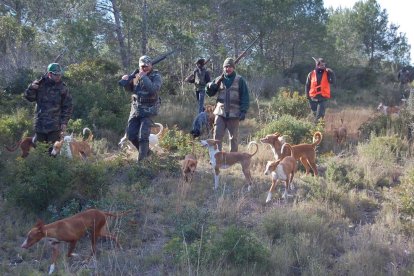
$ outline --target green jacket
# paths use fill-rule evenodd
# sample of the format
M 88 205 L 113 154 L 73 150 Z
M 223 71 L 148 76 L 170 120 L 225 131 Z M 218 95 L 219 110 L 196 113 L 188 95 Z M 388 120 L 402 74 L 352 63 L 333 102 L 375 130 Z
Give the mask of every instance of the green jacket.
M 36 102 L 35 115 L 35 132 L 40 133 L 47 133 L 61 130 L 61 124 L 67 124 L 73 112 L 72 97 L 65 83 L 61 82 L 57 83 L 49 78 L 45 78 L 40 83 L 38 89 L 33 89 L 31 84 L 25 91 L 24 95 L 27 100 L 31 102 Z

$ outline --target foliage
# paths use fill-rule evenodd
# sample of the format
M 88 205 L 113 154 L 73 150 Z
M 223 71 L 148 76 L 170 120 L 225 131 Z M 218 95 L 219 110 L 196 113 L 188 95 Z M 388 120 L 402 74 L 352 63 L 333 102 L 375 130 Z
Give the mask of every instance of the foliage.
M 282 115 L 282 116 L 271 122 L 265 126 L 259 131 L 254 134 L 254 137 L 261 138 L 265 137 L 268 134 L 278 132 L 282 135 L 286 135 L 290 143 L 296 144 L 307 141 L 308 143 L 311 138 L 316 130 L 315 126 L 311 123 L 304 120 L 297 119 L 290 115 Z
M 308 102 L 307 98 L 303 95 L 299 95 L 299 92 L 296 91 L 292 93 L 291 92 L 282 90 L 278 93 L 276 97 L 273 97 L 269 107 L 269 113 L 273 114 L 279 117 L 285 114 L 290 115 L 298 119 L 307 117 L 309 113 Z
M 396 193 L 398 194 L 400 203 L 399 204 L 399 209 L 402 214 L 402 215 L 410 217 L 412 219 L 414 216 L 414 168 L 410 167 L 406 173 L 406 175 L 402 180 L 401 186 L 397 187 Z
M 81 161 L 67 159 L 59 157 L 53 158 L 49 156 L 46 144 L 38 144 L 36 151 L 34 151 L 25 159 L 17 159 L 16 162 L 9 167 L 4 178 L 4 182 L 6 198 L 12 203 L 29 211 L 43 211 L 47 209 L 49 205 L 54 205 L 58 207 L 65 205 L 65 201 L 69 201 L 74 198 L 81 200 L 90 199 L 95 200 L 106 194 L 110 183 L 103 165 L 98 163 L 81 163 Z
M 327 180 L 337 183 L 342 186 L 347 188 L 349 190 L 356 188 L 360 189 L 364 187 L 364 181 L 363 183 L 364 176 L 364 172 L 354 164 L 336 159 L 331 159 L 328 163 L 327 167 L 326 176 Z
M 179 130 L 178 126 L 174 126 L 173 128 L 169 129 L 168 130 L 162 138 L 160 142 L 160 146 L 165 149 L 171 152 L 173 152 L 179 155 L 179 156 L 184 157 L 186 153 L 192 152 L 192 143 L 193 143 L 191 135 L 187 133 L 185 133 L 181 130 Z
M 190 207 L 185 207 L 182 211 L 172 217 L 175 224 L 175 235 L 184 239 L 187 243 L 191 243 L 198 239 L 202 236 L 202 228 L 207 226 L 209 214 L 208 212 L 201 209 Z
M 13 143 L 15 143 L 23 137 L 23 136 L 28 135 L 28 136 L 33 135 L 32 130 L 32 119 L 29 115 L 27 109 L 16 109 L 12 114 L 8 115 L 4 114 L 0 115 L 0 144 L 10 145 Z

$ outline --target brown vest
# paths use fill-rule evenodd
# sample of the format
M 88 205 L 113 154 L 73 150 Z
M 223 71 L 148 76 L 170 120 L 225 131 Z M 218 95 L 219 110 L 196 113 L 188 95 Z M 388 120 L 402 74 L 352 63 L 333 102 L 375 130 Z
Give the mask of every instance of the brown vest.
M 223 83 L 221 83 L 218 93 L 216 107 L 214 111 L 214 115 L 219 115 L 228 118 L 238 118 L 240 113 L 240 102 L 239 83 L 240 77 L 237 73 L 231 86 L 227 90 Z

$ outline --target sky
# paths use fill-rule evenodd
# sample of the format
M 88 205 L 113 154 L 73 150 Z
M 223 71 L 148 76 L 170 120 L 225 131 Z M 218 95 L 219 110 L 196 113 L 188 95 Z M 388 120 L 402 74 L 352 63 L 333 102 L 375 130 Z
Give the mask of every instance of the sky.
M 389 23 L 393 23 L 399 26 L 399 32 L 405 33 L 408 40 L 408 42 L 411 46 L 411 63 L 414 64 L 414 37 L 413 16 L 413 12 L 410 4 L 413 0 L 377 0 L 381 8 L 382 9 L 386 9 L 388 15 L 388 19 Z M 346 8 L 352 8 L 355 3 L 359 1 L 355 0 L 323 0 L 326 8 L 332 7 L 335 9 L 339 7 Z

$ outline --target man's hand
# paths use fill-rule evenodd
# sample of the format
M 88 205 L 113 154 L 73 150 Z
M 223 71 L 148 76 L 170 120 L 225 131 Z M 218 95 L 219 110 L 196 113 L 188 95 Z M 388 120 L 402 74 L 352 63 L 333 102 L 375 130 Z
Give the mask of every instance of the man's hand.
M 34 90 L 37 90 L 39 87 L 39 82 L 40 81 L 36 80 L 32 82 L 30 88 Z
M 127 75 L 123 75 L 122 78 L 122 80 L 128 80 L 129 76 Z
M 221 77 L 216 80 L 216 84 L 219 86 L 224 79 L 224 73 L 220 76 Z
M 241 121 L 245 120 L 246 112 L 242 111 L 241 113 L 240 111 L 239 120 Z

